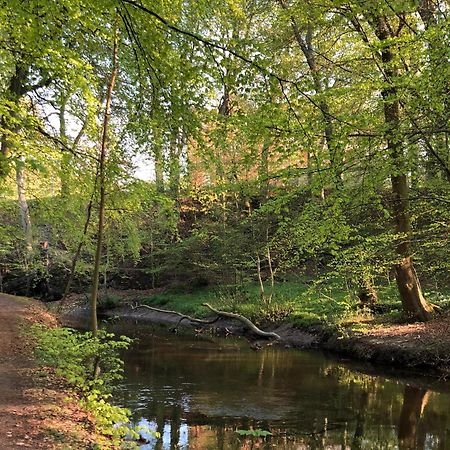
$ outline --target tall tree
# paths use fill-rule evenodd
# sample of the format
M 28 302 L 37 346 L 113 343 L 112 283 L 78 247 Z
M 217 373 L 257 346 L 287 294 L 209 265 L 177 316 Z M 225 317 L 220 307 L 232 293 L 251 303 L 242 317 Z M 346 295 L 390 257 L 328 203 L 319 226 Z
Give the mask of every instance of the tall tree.
M 108 84 L 106 94 L 99 157 L 99 170 L 98 174 L 99 180 L 99 196 L 98 219 L 95 256 L 92 277 L 91 298 L 90 302 L 91 314 L 91 330 L 94 336 L 97 334 L 98 327 L 97 320 L 97 305 L 99 285 L 99 278 L 103 243 L 105 212 L 107 181 L 106 175 L 109 139 L 108 138 L 112 99 L 118 71 L 118 47 L 119 37 L 118 20 L 116 19 L 113 29 L 113 35 L 112 64 L 110 78 Z

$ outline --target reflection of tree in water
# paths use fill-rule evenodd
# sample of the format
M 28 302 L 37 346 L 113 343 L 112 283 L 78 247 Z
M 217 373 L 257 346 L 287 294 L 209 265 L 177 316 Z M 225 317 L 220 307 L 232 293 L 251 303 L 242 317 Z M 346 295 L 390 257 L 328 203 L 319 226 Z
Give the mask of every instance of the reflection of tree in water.
M 164 437 L 150 446 L 151 450 L 169 450 L 182 442 L 181 449 L 243 450 L 253 442 L 255 449 L 269 446 L 286 450 L 297 449 L 321 449 L 335 447 L 351 449 L 380 448 L 423 449 L 426 441 L 426 448 L 443 450 L 450 447 L 445 445 L 445 432 L 449 421 L 448 394 L 436 393 L 431 399 L 422 418 L 422 411 L 428 397 L 425 389 L 407 387 L 399 381 L 381 376 L 369 367 L 370 373 L 355 370 L 350 363 L 337 362 L 312 352 L 296 353 L 270 348 L 255 353 L 228 343 L 202 342 L 185 338 L 176 340 L 171 336 L 163 339 L 141 340 L 127 356 L 126 375 L 128 383 L 121 402 L 136 412 L 135 417 L 144 417 L 152 421 Z M 266 429 L 274 434 L 266 440 L 257 438 L 250 440 L 235 434 L 236 429 Z
M 400 450 L 423 450 L 425 446 L 426 435 L 425 430 L 419 428 L 421 418 L 430 395 L 430 391 L 412 386 L 405 386 L 403 403 L 398 426 L 398 432 L 399 446 Z
M 359 450 L 363 448 L 362 446 L 364 437 L 365 426 L 366 420 L 366 412 L 368 404 L 369 399 L 369 395 L 367 391 L 363 391 L 360 395 L 357 417 L 356 418 L 356 427 L 351 446 L 352 450 Z

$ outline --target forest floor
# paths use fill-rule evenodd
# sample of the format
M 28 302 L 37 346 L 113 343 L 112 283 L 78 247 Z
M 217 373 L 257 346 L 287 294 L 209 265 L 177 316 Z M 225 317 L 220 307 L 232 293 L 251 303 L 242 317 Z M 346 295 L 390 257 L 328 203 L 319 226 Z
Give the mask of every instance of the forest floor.
M 398 315 L 357 313 L 348 315 L 345 320 L 335 318 L 327 322 L 310 322 L 294 320 L 288 315 L 275 316 L 271 321 L 267 317 L 260 320 L 251 312 L 247 315 L 244 308 L 238 311 L 242 314 L 248 316 L 263 329 L 275 332 L 281 336 L 280 345 L 301 348 L 320 348 L 345 355 L 351 358 L 395 366 L 425 368 L 436 368 L 440 374 L 450 374 L 450 308 L 446 307 L 437 313 L 433 320 L 426 323 L 403 323 Z M 132 304 L 142 303 L 161 309 L 176 311 L 186 315 L 206 317 L 209 313 L 206 308 L 199 309 L 197 303 L 189 310 L 186 302 L 181 297 L 172 301 L 166 301 L 170 294 L 161 294 L 161 290 L 147 291 L 127 290 L 129 291 L 110 291 L 107 298 L 100 302 L 102 313 L 110 317 L 119 318 L 177 326 L 180 317 L 174 314 L 169 314 L 143 308 L 133 309 Z M 75 322 L 88 313 L 85 295 L 71 295 L 65 307 L 65 311 L 72 311 L 65 319 L 73 318 Z M 227 319 L 216 322 L 213 326 L 215 333 L 245 335 L 251 340 L 258 339 L 245 331 L 241 324 Z M 224 308 L 223 302 L 213 303 L 212 297 L 205 299 L 219 309 Z M 189 325 L 189 321 L 184 320 L 181 325 Z M 199 324 L 194 324 L 198 332 Z M 265 344 L 257 342 L 257 346 Z
M 33 323 L 41 323 L 47 326 L 56 326 L 56 319 L 37 302 L 29 299 L 0 294 L 0 449 L 11 450 L 26 448 L 39 449 L 82 449 L 93 448 L 95 436 L 90 419 L 85 411 L 80 408 L 74 396 L 59 378 L 37 367 L 32 355 L 32 341 L 26 337 L 26 329 Z M 69 393 L 72 399 L 68 400 Z

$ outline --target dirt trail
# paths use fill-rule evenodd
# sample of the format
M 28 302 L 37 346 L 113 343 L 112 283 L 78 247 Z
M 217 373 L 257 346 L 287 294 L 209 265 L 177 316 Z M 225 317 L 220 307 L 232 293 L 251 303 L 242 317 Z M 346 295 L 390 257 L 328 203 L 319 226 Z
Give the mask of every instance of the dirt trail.
M 38 419 L 38 400 L 28 395 L 27 390 L 34 387 L 31 371 L 34 362 L 26 355 L 26 350 L 22 345 L 20 337 L 19 322 L 27 316 L 30 303 L 7 295 L 0 294 L 0 449 L 17 449 L 27 447 L 42 449 L 51 448 L 46 437 L 35 427 Z
M 76 401 L 67 401 L 67 396 L 73 394 L 67 391 L 67 387 L 55 376 L 39 376 L 39 372 L 33 359 L 29 340 L 21 336 L 21 326 L 27 326 L 37 322 L 50 326 L 56 325 L 56 319 L 34 300 L 0 294 L 0 450 L 11 450 L 27 448 L 36 449 L 68 449 L 78 450 L 92 448 L 94 440 L 97 436 L 92 432 L 92 423 Z

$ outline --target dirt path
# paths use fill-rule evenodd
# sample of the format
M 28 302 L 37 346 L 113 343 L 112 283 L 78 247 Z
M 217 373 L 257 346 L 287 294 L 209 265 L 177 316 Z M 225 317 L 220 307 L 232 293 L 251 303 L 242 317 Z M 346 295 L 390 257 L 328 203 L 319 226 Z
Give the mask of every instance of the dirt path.
M 30 304 L 12 297 L 0 294 L 0 435 L 0 449 L 14 449 L 29 447 L 41 449 L 50 448 L 47 444 L 48 439 L 35 429 L 38 409 L 37 400 L 27 395 L 27 390 L 32 389 L 34 385 L 30 372 L 33 367 L 33 363 L 30 357 L 26 356 L 26 349 L 22 347 L 19 330 L 19 324 L 27 315 Z
M 0 294 L 0 450 L 11 450 L 27 448 L 38 449 L 80 449 L 93 448 L 89 432 L 89 420 L 75 401 L 69 402 L 65 400 L 67 393 L 62 385 L 48 377 L 40 377 L 35 363 L 32 358 L 30 343 L 21 336 L 21 326 L 28 327 L 31 323 L 40 322 L 49 325 L 56 324 L 56 320 L 33 300 Z

